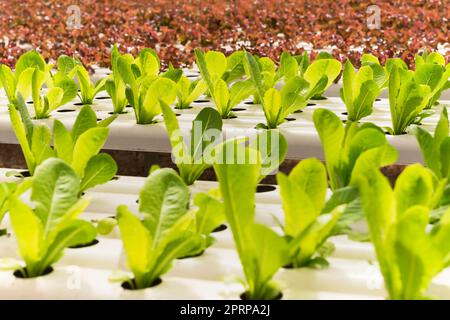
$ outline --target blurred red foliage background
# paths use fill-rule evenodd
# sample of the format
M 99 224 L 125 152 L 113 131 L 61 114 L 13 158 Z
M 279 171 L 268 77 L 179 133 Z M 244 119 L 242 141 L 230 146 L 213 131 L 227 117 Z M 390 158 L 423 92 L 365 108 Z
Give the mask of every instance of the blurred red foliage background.
M 172 61 L 175 65 L 188 64 L 193 61 L 193 49 L 197 47 L 227 51 L 244 48 L 258 54 L 277 59 L 284 49 L 296 54 L 303 51 L 306 44 L 311 43 L 314 49 L 328 48 L 341 61 L 347 57 L 357 62 L 362 52 L 370 52 L 383 58 L 397 56 L 411 62 L 415 53 L 425 47 L 436 49 L 440 45 L 450 42 L 449 24 L 450 10 L 450 0 L 398 0 L 394 1 L 378 0 L 373 3 L 369 1 L 334 0 L 258 0 L 250 1 L 244 0 L 222 1 L 210 0 L 155 0 L 151 1 L 127 0 L 49 0 L 45 1 L 15 0 L 0 0 L 0 61 L 11 66 L 21 53 L 31 48 L 36 48 L 47 58 L 56 58 L 59 54 L 77 55 L 86 64 L 108 65 L 111 46 L 115 43 L 120 44 L 121 50 L 135 53 L 142 47 L 152 47 L 157 49 L 162 60 L 166 62 Z M 369 30 L 367 23 L 367 7 L 373 4 L 379 5 L 381 16 L 381 29 Z M 72 13 L 67 11 L 70 5 L 79 6 L 81 15 L 81 29 L 69 30 L 66 21 Z M 450 59 L 450 47 L 447 47 L 446 57 Z

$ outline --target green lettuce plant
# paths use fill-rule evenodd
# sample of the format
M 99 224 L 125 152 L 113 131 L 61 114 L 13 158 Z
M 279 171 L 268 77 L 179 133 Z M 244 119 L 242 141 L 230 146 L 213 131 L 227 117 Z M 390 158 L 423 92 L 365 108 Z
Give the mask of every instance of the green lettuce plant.
M 248 80 L 234 82 L 229 89 L 227 83 L 222 78 L 227 69 L 227 59 L 221 52 L 213 51 L 209 51 L 205 54 L 200 50 L 195 50 L 196 62 L 200 71 L 203 80 L 206 84 L 218 111 L 223 119 L 227 119 L 234 116 L 232 109 L 243 100 L 249 97 L 253 92 L 253 84 Z
M 66 163 L 59 159 L 54 158 L 46 160 L 36 171 L 31 188 L 31 200 L 34 204 L 33 208 L 26 204 L 15 195 L 9 199 L 9 212 L 12 226 L 16 238 L 20 253 L 25 263 L 25 267 L 19 270 L 22 276 L 28 278 L 37 277 L 49 272 L 49 268 L 57 262 L 62 256 L 65 248 L 89 243 L 96 238 L 96 229 L 88 222 L 77 218 L 85 209 L 90 201 L 86 199 L 79 200 L 78 195 L 80 191 L 80 180 L 75 171 Z
M 429 99 L 424 109 L 430 109 L 433 105 L 437 104 L 437 100 L 441 97 L 443 91 L 450 88 L 450 81 L 448 80 L 450 77 L 450 64 L 445 65 L 445 58 L 437 52 L 429 53 L 425 50 L 422 55 L 416 55 L 415 58 L 416 69 L 414 75 L 414 79 L 417 84 L 429 86 L 431 91 L 429 95 Z
M 302 161 L 292 170 L 288 176 L 283 173 L 277 173 L 277 180 L 279 185 L 283 209 L 285 214 L 284 223 L 284 232 L 288 243 L 289 249 L 290 265 L 295 268 L 307 266 L 323 266 L 328 264 L 320 250 L 327 239 L 331 235 L 336 225 L 344 210 L 345 206 L 338 206 L 328 213 L 322 213 L 325 203 L 327 188 L 327 173 L 325 167 L 319 160 L 311 158 Z
M 174 161 L 178 168 L 181 177 L 187 185 L 191 185 L 201 176 L 204 171 L 212 165 L 212 154 L 215 140 L 221 137 L 222 121 L 220 114 L 215 109 L 207 107 L 202 109 L 195 118 L 192 124 L 190 144 L 188 146 L 184 140 L 175 113 L 168 105 L 161 101 L 161 105 L 164 117 L 164 120 L 171 145 L 172 145 L 172 154 Z
M 219 183 L 221 196 L 224 203 L 225 215 L 232 232 L 236 248 L 243 268 L 245 279 L 245 292 L 242 297 L 250 300 L 275 299 L 279 297 L 281 293 L 279 288 L 272 280 L 277 270 L 288 262 L 288 256 L 287 245 L 284 239 L 268 227 L 254 222 L 255 210 L 255 195 L 257 182 L 261 171 L 261 165 L 257 160 L 259 156 L 256 150 L 247 148 L 238 140 L 231 140 L 218 147 L 214 167 Z M 234 163 L 226 162 L 227 145 L 235 150 L 237 154 L 245 156 L 244 163 L 236 161 Z M 257 159 L 253 163 L 252 159 Z
M 98 93 L 105 90 L 105 84 L 108 79 L 106 77 L 99 80 L 95 83 L 92 82 L 88 72 L 81 62 L 77 58 L 73 58 L 65 55 L 61 55 L 58 59 L 57 63 L 59 72 L 72 79 L 76 76 L 80 90 L 80 94 L 78 96 L 80 100 L 83 105 L 91 105 L 94 99 Z
M 160 100 L 169 105 L 175 101 L 177 93 L 177 83 L 169 78 L 175 74 L 171 73 L 159 76 L 159 64 L 157 64 L 153 54 L 147 51 L 141 51 L 140 55 L 136 61 L 131 60 L 124 57 L 119 57 L 117 63 L 117 67 L 123 80 L 126 85 L 126 96 L 128 101 L 134 110 L 137 124 L 150 124 L 155 122 L 154 118 L 161 113 Z M 144 61 L 147 61 L 143 66 Z
M 383 131 L 374 125 L 369 123 L 359 125 L 353 122 L 349 122 L 344 126 L 341 120 L 331 111 L 320 108 L 315 111 L 313 117 L 315 127 L 319 135 L 321 141 L 328 173 L 330 180 L 330 188 L 334 190 L 349 186 L 351 181 L 354 167 L 359 157 L 373 149 L 382 149 L 382 155 L 375 153 L 368 154 L 376 160 L 376 167 L 382 167 L 394 163 L 397 158 L 397 153 L 396 149 L 389 145 Z
M 358 180 L 363 206 L 369 227 L 371 239 L 374 245 L 377 258 L 390 300 L 403 299 L 407 300 L 427 298 L 426 291 L 433 278 L 450 264 L 450 210 L 446 211 L 439 223 L 435 225 L 429 231 L 428 224 L 431 204 L 433 200 L 433 179 L 429 171 L 418 164 L 407 167 L 399 177 L 393 191 L 388 180 L 375 168 L 369 168 L 359 176 Z
M 2 65 L 0 69 L 0 80 L 4 87 L 10 104 L 16 103 L 18 93 L 26 100 L 31 94 L 36 119 L 41 119 L 48 118 L 51 112 L 63 105 L 73 100 L 76 96 L 78 90 L 74 81 L 63 74 L 58 73 L 53 77 L 51 73 L 52 65 L 47 65 L 41 55 L 36 51 L 29 51 L 20 57 L 16 63 L 14 75 L 7 66 Z M 42 90 L 44 83 L 48 89 Z
M 251 54 L 246 52 L 246 60 L 250 75 L 250 79 L 254 85 L 255 89 L 256 95 L 262 103 L 263 110 L 266 120 L 266 125 L 261 126 L 270 129 L 277 128 L 278 125 L 284 122 L 286 117 L 295 111 L 303 109 L 306 105 L 306 101 L 302 95 L 302 93 L 308 84 L 298 76 L 291 78 L 283 87 L 280 92 L 274 88 L 267 89 L 266 91 L 263 82 L 263 77 L 260 66 L 256 60 Z
M 177 84 L 177 102 L 175 108 L 180 109 L 187 109 L 191 108 L 191 103 L 195 100 L 200 96 L 207 90 L 207 86 L 204 80 L 198 80 L 191 82 L 186 76 L 181 76 L 181 77 Z
M 398 135 L 404 134 L 406 130 L 411 124 L 420 122 L 423 117 L 428 116 L 428 113 L 424 112 L 423 111 L 429 101 L 431 92 L 430 87 L 416 82 L 412 71 L 400 69 L 396 65 L 392 66 L 389 78 L 389 102 L 392 121 L 392 128 L 387 128 L 389 134 Z
M 54 120 L 53 131 L 45 124 L 33 123 L 29 115 L 23 100 L 19 97 L 17 104 L 18 110 L 12 105 L 8 106 L 12 125 L 23 152 L 30 174 L 34 175 L 36 168 L 48 158 L 56 157 L 62 159 L 72 167 L 81 180 L 80 190 L 83 191 L 96 185 L 109 181 L 117 172 L 117 166 L 113 158 L 107 154 L 99 153 L 107 139 L 109 132 L 108 126 L 117 116 L 113 116 L 98 122 L 95 112 L 88 106 L 83 107 L 77 117 L 71 132 L 58 120 Z
M 369 115 L 373 112 L 373 105 L 380 92 L 380 89 L 375 80 L 374 72 L 370 66 L 362 66 L 355 75 L 354 67 L 348 59 L 344 65 L 343 80 L 343 84 L 340 92 L 341 100 L 345 103 L 348 115 L 348 120 L 355 122 Z
M 150 287 L 156 284 L 162 275 L 170 269 L 173 260 L 183 255 L 192 247 L 194 239 L 190 227 L 194 220 L 193 212 L 188 210 L 190 194 L 188 188 L 176 172 L 171 169 L 159 169 L 150 174 L 140 192 L 139 211 L 142 219 L 130 212 L 126 206 L 122 205 L 117 208 L 117 218 L 121 236 L 126 254 L 129 267 L 135 278 L 126 280 L 131 289 L 141 289 Z

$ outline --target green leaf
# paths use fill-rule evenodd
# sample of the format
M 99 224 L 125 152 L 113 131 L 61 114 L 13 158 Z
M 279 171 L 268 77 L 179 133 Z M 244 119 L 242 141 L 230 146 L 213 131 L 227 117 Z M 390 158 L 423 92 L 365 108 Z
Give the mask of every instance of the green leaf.
M 153 248 L 159 245 L 163 242 L 167 234 L 170 230 L 186 213 L 189 202 L 189 189 L 183 181 L 174 170 L 165 168 L 155 171 L 149 175 L 140 194 L 140 204 L 139 209 L 144 217 L 144 224 L 151 234 L 153 241 Z
M 317 109 L 313 115 L 314 124 L 320 138 L 326 161 L 327 168 L 330 176 L 330 184 L 332 189 L 336 189 L 340 182 L 336 180 L 339 174 L 340 151 L 342 147 L 345 135 L 345 132 L 342 124 L 339 118 L 331 111 L 324 109 Z
M 313 95 L 320 95 L 328 88 L 341 72 L 341 64 L 338 60 L 332 59 L 317 59 L 309 66 L 304 75 L 305 80 L 310 84 L 310 88 L 314 88 L 326 76 L 327 81 L 323 88 L 318 92 Z
M 61 227 L 57 235 L 48 245 L 47 251 L 41 263 L 41 268 L 45 269 L 57 261 L 62 257 L 63 251 L 65 248 L 88 244 L 94 240 L 97 234 L 95 227 L 89 222 L 82 220 L 72 220 L 65 223 L 63 227 Z
M 52 158 L 47 160 L 38 167 L 34 175 L 34 180 L 40 183 L 33 183 L 31 199 L 35 204 L 35 212 L 41 221 L 43 226 L 43 231 L 44 237 L 48 234 L 57 221 L 77 202 L 80 183 L 79 179 L 73 169 L 66 163 L 60 159 Z
M 15 75 L 16 79 L 19 77 L 22 72 L 28 68 L 36 68 L 43 72 L 46 70 L 46 64 L 44 60 L 40 54 L 37 51 L 33 50 L 25 53 L 20 56 L 16 63 L 15 68 Z
M 263 102 L 264 113 L 265 113 L 267 124 L 269 128 L 276 128 L 278 124 L 279 120 L 279 116 L 281 111 L 281 96 L 279 91 L 273 88 L 271 88 L 265 92 Z
M 229 114 L 231 110 L 231 108 L 229 108 L 229 104 L 230 96 L 226 82 L 221 79 L 218 79 L 214 85 L 214 100 L 218 110 L 222 117 L 224 118 L 228 117 Z
M 89 160 L 100 151 L 104 144 L 107 138 L 109 132 L 108 128 L 99 127 L 97 128 L 92 128 L 88 130 L 81 134 L 75 143 L 73 153 L 72 167 L 78 175 L 79 177 L 83 177 L 86 166 Z
M 53 128 L 54 144 L 54 148 L 56 152 L 57 157 L 67 162 L 67 163 L 71 163 L 73 158 L 73 141 L 70 133 L 65 127 L 59 120 L 55 120 L 54 123 Z
M 105 183 L 109 181 L 114 177 L 117 172 L 118 168 L 116 163 L 112 157 L 108 154 L 101 153 L 94 156 L 87 163 L 82 181 L 81 180 L 80 191 L 82 191 L 91 188 L 97 185 Z
M 206 66 L 207 66 L 208 71 L 212 78 L 216 79 L 221 78 L 227 67 L 227 60 L 224 54 L 220 52 L 216 51 L 208 51 L 205 55 Z
M 271 280 L 275 274 L 281 267 L 287 263 L 287 246 L 285 240 L 267 226 L 259 224 L 254 224 L 249 227 L 249 235 L 252 239 L 250 253 L 248 251 L 249 257 L 241 257 L 246 274 L 250 275 L 249 280 L 248 299 L 255 300 L 271 300 L 276 298 L 281 293 L 279 289 Z
M 408 166 L 405 170 L 403 174 L 398 177 L 395 188 L 396 208 L 397 214 L 399 217 L 409 208 L 416 205 L 427 207 L 431 204 L 431 200 L 433 192 L 433 185 L 432 178 L 427 170 L 418 164 Z
M 117 208 L 117 219 L 127 258 L 128 265 L 134 274 L 136 283 L 139 288 L 144 288 L 148 286 L 148 284 L 145 276 L 148 271 L 150 262 L 149 259 L 149 254 L 152 247 L 152 238 L 150 233 L 143 225 L 140 220 L 123 205 L 122 205 Z
M 277 130 L 261 130 L 257 135 L 256 139 L 250 141 L 250 147 L 258 151 L 260 155 L 261 169 L 261 174 L 259 180 L 260 181 L 266 176 L 274 173 L 279 167 L 284 160 L 287 153 L 288 146 L 285 138 L 282 133 Z
M 10 200 L 9 209 L 11 222 L 17 241 L 20 254 L 26 263 L 28 272 L 30 276 L 34 276 L 38 275 L 39 270 L 36 270 L 35 265 L 37 261 L 39 261 L 43 253 L 44 229 L 42 222 L 33 212 L 28 206 L 23 203 L 16 197 L 12 197 Z
M 196 229 L 197 233 L 203 235 L 207 236 L 215 229 L 223 223 L 225 219 L 225 215 L 223 206 L 221 202 L 211 195 L 206 193 L 197 193 L 194 198 L 194 203 L 198 208 L 195 215 L 196 217 Z
M 35 162 L 37 166 L 47 159 L 55 156 L 55 152 L 51 147 L 51 143 L 52 137 L 51 130 L 44 124 L 38 124 L 34 126 L 32 138 L 31 150 L 34 156 Z
M 98 127 L 97 126 L 97 118 L 96 114 L 90 106 L 83 106 L 78 114 L 74 124 L 72 130 L 71 134 L 73 143 L 74 142 L 76 142 L 80 135 L 92 128 Z

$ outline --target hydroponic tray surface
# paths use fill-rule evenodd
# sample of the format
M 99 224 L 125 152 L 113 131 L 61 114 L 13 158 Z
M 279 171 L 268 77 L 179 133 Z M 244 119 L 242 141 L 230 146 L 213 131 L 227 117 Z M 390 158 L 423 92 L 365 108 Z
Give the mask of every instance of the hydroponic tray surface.
M 336 84 L 329 88 L 326 94 L 329 99 L 310 101 L 309 105 L 300 113 L 291 114 L 279 128 L 286 138 L 289 146 L 286 158 L 295 159 L 301 159 L 309 157 L 317 157 L 323 159 L 323 155 L 320 141 L 312 120 L 313 112 L 318 108 L 327 108 L 336 113 L 342 120 L 346 120 L 346 109 L 338 95 L 340 85 Z M 108 149 L 171 153 L 171 149 L 162 116 L 157 117 L 158 123 L 149 125 L 136 125 L 132 108 L 126 108 L 127 113 L 119 115 L 117 119 L 110 125 L 111 130 L 107 141 L 104 147 Z M 253 105 L 251 100 L 246 100 L 234 108 L 237 118 L 224 120 L 223 135 L 227 138 L 238 136 L 255 136 L 257 132 L 256 125 L 265 122 L 264 114 L 260 105 Z M 408 164 L 422 161 L 422 157 L 415 137 L 410 134 L 398 136 L 387 136 L 389 143 L 399 150 L 398 164 Z M 208 106 L 214 107 L 214 103 L 208 97 L 201 97 L 192 104 L 192 109 L 176 110 L 181 129 L 188 135 L 195 117 L 201 109 Z M 8 103 L 3 90 L 0 90 L 0 143 L 17 144 L 17 140 L 11 126 L 7 108 Z M 52 112 L 52 118 L 41 120 L 51 126 L 53 118 L 61 120 L 67 127 L 71 127 L 81 107 L 78 98 L 72 102 Z M 374 112 L 369 116 L 365 118 L 360 122 L 372 122 L 381 127 L 391 126 L 389 108 L 389 104 L 386 98 L 382 98 L 374 103 Z M 92 106 L 97 115 L 98 119 L 103 119 L 111 115 L 112 107 L 111 99 L 103 91 L 96 99 Z M 442 106 L 450 104 L 450 93 L 445 91 L 434 115 L 423 120 L 422 126 L 432 132 L 438 120 Z M 29 104 L 29 111 L 33 113 L 32 104 Z M 382 93 L 381 97 L 385 96 L 386 92 Z M 190 74 L 194 77 L 195 73 Z
M 32 279 L 20 279 L 15 277 L 12 271 L 0 271 L 0 299 L 202 299 L 238 299 L 244 288 L 235 278 L 242 275 L 239 259 L 233 247 L 233 239 L 229 229 L 212 234 L 218 241 L 201 256 L 187 259 L 176 260 L 172 269 L 163 276 L 163 281 L 160 285 L 148 289 L 132 291 L 123 289 L 120 283 L 108 281 L 114 270 L 126 270 L 125 255 L 117 228 L 107 237 L 98 236 L 99 242 L 93 246 L 76 249 L 66 249 L 64 256 L 54 267 L 54 271 L 47 275 Z M 345 236 L 331 237 L 336 249 L 329 259 L 330 267 L 324 270 L 302 269 L 281 269 L 275 277 L 283 286 L 283 299 L 382 299 L 386 297 L 382 278 L 377 265 L 372 244 L 352 241 Z M 123 176 L 88 191 L 85 196 L 91 198 L 92 203 L 81 217 L 88 220 L 97 220 L 114 215 L 117 205 L 126 204 L 133 211 L 137 212 L 138 193 L 144 182 L 144 178 Z M 263 222 L 277 229 L 273 216 L 282 219 L 282 213 L 278 189 L 268 192 L 256 194 L 256 218 L 258 222 Z M 450 299 L 450 270 L 446 269 L 434 279 L 428 293 L 444 299 Z M 0 258 L 9 257 L 19 259 L 13 234 L 0 237 Z M 191 188 L 192 195 L 218 186 L 215 182 L 197 181 Z M 0 181 L 9 180 L 5 176 L 6 169 L 0 169 Z M 1 226 L 10 229 L 7 216 Z M 24 200 L 29 197 L 25 193 Z

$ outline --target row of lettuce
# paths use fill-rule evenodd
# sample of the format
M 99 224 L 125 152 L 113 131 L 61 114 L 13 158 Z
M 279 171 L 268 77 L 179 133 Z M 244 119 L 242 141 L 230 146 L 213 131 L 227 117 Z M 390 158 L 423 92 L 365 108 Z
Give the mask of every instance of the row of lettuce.
M 14 129 L 22 148 L 31 177 L 23 177 L 17 182 L 0 183 L 0 218 L 8 214 L 24 264 L 13 266 L 18 276 L 28 278 L 46 275 L 58 261 L 66 248 L 89 244 L 100 234 L 108 233 L 118 225 L 132 275 L 121 278 L 125 288 L 140 289 L 156 286 L 176 258 L 198 257 L 214 243 L 212 232 L 225 222 L 230 227 L 243 270 L 245 289 L 243 299 L 277 299 L 283 294 L 273 278 L 281 268 L 323 268 L 329 264 L 325 257 L 334 250 L 328 239 L 334 235 L 347 234 L 353 238 L 369 238 L 373 244 L 390 299 L 424 299 L 431 279 L 450 264 L 450 141 L 447 111 L 444 107 L 433 135 L 415 125 L 414 130 L 425 160 L 425 167 L 419 164 L 409 165 L 398 178 L 394 190 L 378 168 L 394 163 L 397 158 L 397 150 L 389 145 L 382 129 L 370 123 L 361 124 L 350 121 L 344 124 L 331 110 L 319 109 L 314 112 L 314 123 L 322 143 L 326 165 L 313 158 L 301 161 L 289 174 L 277 173 L 284 218 L 277 229 L 255 222 L 255 192 L 262 179 L 281 164 L 287 152 L 287 142 L 277 130 L 260 130 L 258 136 L 278 140 L 275 149 L 262 148 L 260 144 L 242 137 L 219 142 L 202 137 L 211 129 L 222 130 L 222 117 L 217 109 L 206 107 L 195 118 L 202 123 L 201 134 L 192 135 L 190 142 L 173 134 L 178 128 L 177 116 L 167 102 L 159 101 L 173 148 L 178 150 L 176 162 L 179 173 L 171 169 L 153 167 L 140 193 L 138 213 L 133 213 L 125 206 L 118 206 L 116 217 L 102 220 L 95 225 L 78 217 L 90 204 L 83 191 L 113 179 L 118 167 L 110 155 L 99 153 L 109 133 L 108 126 L 118 115 L 99 121 L 90 106 L 82 107 L 71 131 L 56 119 L 51 129 L 41 122 L 32 120 L 22 96 L 18 95 L 9 110 Z M 219 188 L 195 195 L 192 204 L 189 186 L 209 167 L 213 167 L 219 182 Z M 352 223 L 366 218 L 371 234 L 357 234 L 351 229 Z M 245 160 L 228 161 L 230 148 L 237 155 L 246 155 Z M 31 189 L 31 205 L 23 201 L 21 195 Z M 328 185 L 332 192 L 331 198 L 326 196 Z
M 261 105 L 267 122 L 258 126 L 271 129 L 285 122 L 286 117 L 305 108 L 311 99 L 324 99 L 324 93 L 342 73 L 341 98 L 347 109 L 348 121 L 356 122 L 372 114 L 374 102 L 383 90 L 388 89 L 392 125 L 385 130 L 394 135 L 404 134 L 410 124 L 417 124 L 435 112 L 434 108 L 443 92 L 450 87 L 450 64 L 446 64 L 445 58 L 436 52 L 417 54 L 415 58 L 415 70 L 410 70 L 400 58 L 389 58 L 383 67 L 374 55 L 362 54 L 361 67 L 357 71 L 349 60 L 343 65 L 328 53 L 320 53 L 312 64 L 306 53 L 295 56 L 284 51 L 278 64 L 266 57 L 259 57 L 244 51 L 237 51 L 226 57 L 223 53 L 214 51 L 204 52 L 196 50 L 196 62 L 202 77 L 192 82 L 182 71 L 170 65 L 167 70 L 161 72 L 161 63 L 155 51 L 149 48 L 143 49 L 136 58 L 129 54 L 122 54 L 115 45 L 111 55 L 112 74 L 93 84 L 87 71 L 78 59 L 62 55 L 58 58 L 56 69 L 45 61 L 36 51 L 27 52 L 18 59 L 14 72 L 3 64 L 0 69 L 0 82 L 4 88 L 11 104 L 20 96 L 25 100 L 32 98 L 36 119 L 47 118 L 53 110 L 73 100 L 78 95 L 82 105 L 92 104 L 96 95 L 105 90 L 112 99 L 113 113 L 118 114 L 125 112 L 127 104 L 133 108 L 137 124 L 152 124 L 161 112 L 161 101 L 168 105 L 175 104 L 178 109 L 190 108 L 192 103 L 203 94 L 210 96 L 223 120 L 235 117 L 232 109 L 246 99 L 253 97 L 254 103 Z M 44 86 L 49 89 L 43 91 Z

